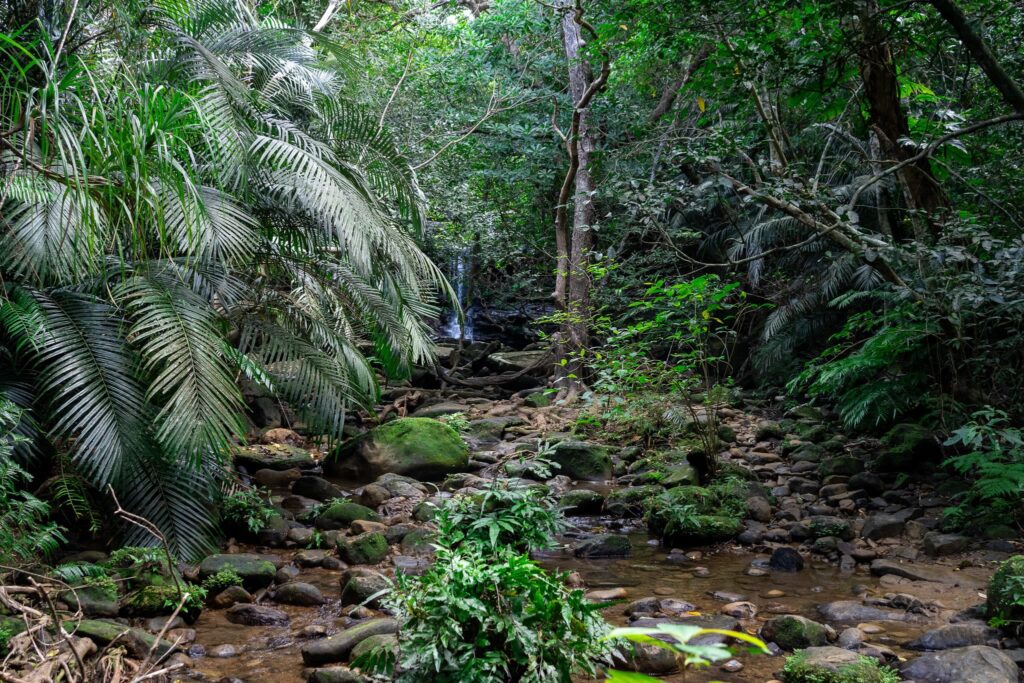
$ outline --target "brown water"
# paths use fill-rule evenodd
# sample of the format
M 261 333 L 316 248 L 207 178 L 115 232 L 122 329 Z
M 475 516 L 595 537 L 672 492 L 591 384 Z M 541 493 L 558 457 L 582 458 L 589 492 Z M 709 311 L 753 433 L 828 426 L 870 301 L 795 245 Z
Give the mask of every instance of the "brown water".
M 842 573 L 833 566 L 810 563 L 801 573 L 772 573 L 767 576 L 747 576 L 745 572 L 756 555 L 731 548 L 706 554 L 697 561 L 684 563 L 668 562 L 666 550 L 650 543 L 645 533 L 632 533 L 633 553 L 629 558 L 584 560 L 573 557 L 568 550 L 548 552 L 540 559 L 547 568 L 579 572 L 590 590 L 615 587 L 625 588 L 627 601 L 654 595 L 677 598 L 695 604 L 701 613 L 717 614 L 722 605 L 708 594 L 716 590 L 741 594 L 758 607 L 758 618 L 743 624 L 742 629 L 755 634 L 762 620 L 776 614 L 797 614 L 820 620 L 816 608 L 819 603 L 853 598 L 854 586 L 865 586 L 871 595 L 909 591 L 924 600 L 938 599 L 949 610 L 963 609 L 979 601 L 974 588 L 915 583 L 910 591 L 905 581 L 888 578 L 880 580 L 863 573 Z M 333 632 L 346 626 L 337 602 L 318 608 L 278 606 L 292 617 L 289 627 L 255 627 L 234 625 L 226 620 L 224 611 L 206 610 L 196 624 L 197 641 L 209 650 L 221 644 L 233 644 L 240 653 L 235 657 L 220 659 L 208 656 L 195 660 L 195 670 L 214 681 L 222 677 L 237 677 L 252 683 L 302 683 L 301 640 L 296 634 L 306 626 L 321 625 Z M 727 673 L 715 668 L 664 678 L 668 681 L 704 682 L 713 680 L 739 683 L 768 681 L 782 665 L 783 658 L 736 653 L 745 666 L 741 672 Z M 869 638 L 874 643 L 885 645 L 901 653 L 899 646 L 940 622 L 926 619 L 916 622 L 879 622 L 884 631 Z M 338 599 L 340 572 L 316 568 L 303 570 L 300 579 L 318 586 L 328 598 Z M 603 611 L 610 624 L 626 624 L 622 603 Z M 693 570 L 699 566 L 709 569 L 710 577 L 697 578 Z M 784 597 L 769 598 L 765 595 L 772 589 L 784 591 Z

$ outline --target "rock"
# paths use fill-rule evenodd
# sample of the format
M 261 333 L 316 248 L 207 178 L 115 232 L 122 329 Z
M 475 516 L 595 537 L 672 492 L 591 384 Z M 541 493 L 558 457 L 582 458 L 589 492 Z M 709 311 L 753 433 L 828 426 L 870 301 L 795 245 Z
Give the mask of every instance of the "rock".
M 279 584 L 287 583 L 289 581 L 293 580 L 299 576 L 300 572 L 299 568 L 291 565 L 286 565 L 277 570 L 273 581 Z
M 272 547 L 279 547 L 284 545 L 288 537 L 291 528 L 287 520 L 278 514 L 273 514 L 256 535 L 256 541 L 258 544 Z
M 436 552 L 433 544 L 436 542 L 436 534 L 432 531 L 424 529 L 416 529 L 404 535 L 401 542 L 401 552 L 405 555 L 432 555 Z
M 841 600 L 818 605 L 818 611 L 827 622 L 834 623 L 858 623 L 868 621 L 908 621 L 912 617 L 904 610 L 890 609 L 866 605 L 859 601 L 851 600 Z
M 370 481 L 386 473 L 393 473 L 425 480 L 440 480 L 450 473 L 464 471 L 468 466 L 468 450 L 457 431 L 433 418 L 398 418 L 383 424 L 343 444 L 334 455 L 325 461 L 325 467 L 329 474 L 344 476 L 359 481 Z
M 765 622 L 760 629 L 761 640 L 774 642 L 780 647 L 787 650 L 793 650 L 824 645 L 828 644 L 828 632 L 825 626 L 819 623 L 798 615 L 780 615 Z
M 970 544 L 971 540 L 969 537 L 958 534 L 948 534 L 933 531 L 929 532 L 924 535 L 924 547 L 927 554 L 933 557 L 937 557 L 959 553 L 965 551 Z
M 725 615 L 745 620 L 754 618 L 757 613 L 757 608 L 753 603 L 745 601 L 738 601 L 736 602 L 731 602 L 721 607 L 720 612 Z
M 286 487 L 291 483 L 302 477 L 301 471 L 296 468 L 290 468 L 285 470 L 267 469 L 259 469 L 253 474 L 253 478 L 259 485 L 272 488 L 279 487 Z
M 312 666 L 329 663 L 347 661 L 352 651 L 360 642 L 372 636 L 397 633 L 399 624 L 396 620 L 387 618 L 368 620 L 351 627 L 333 636 L 304 644 L 301 649 L 302 658 L 305 665 Z
M 225 614 L 228 621 L 232 623 L 249 626 L 280 626 L 287 625 L 290 620 L 287 614 L 281 610 L 261 605 L 242 603 L 238 603 L 227 609 Z
M 910 650 L 919 650 L 936 651 L 975 645 L 985 645 L 999 637 L 999 632 L 982 622 L 973 623 L 965 622 L 966 623 L 948 624 L 926 632 L 905 646 Z
M 285 428 L 273 428 L 265 430 L 260 439 L 261 443 L 269 445 L 282 444 L 299 447 L 303 446 L 305 442 L 301 436 L 293 430 Z
M 876 576 L 895 575 L 917 581 L 923 581 L 956 585 L 961 583 L 961 578 L 949 568 L 925 565 L 917 565 L 910 563 L 901 563 L 894 560 L 880 558 L 872 561 L 870 567 L 871 573 Z
M 371 532 L 387 533 L 389 527 L 385 524 L 381 522 L 369 520 L 354 520 L 350 526 L 350 532 L 354 535 Z
M 612 478 L 612 465 L 608 448 L 601 445 L 586 442 L 566 440 L 556 444 L 550 458 L 555 463 L 559 466 L 557 472 L 567 476 L 574 480 L 589 481 L 604 481 Z
M 365 603 L 369 606 L 373 607 L 380 604 L 380 596 L 369 601 L 371 597 L 391 588 L 391 583 L 382 573 L 365 570 L 357 571 L 353 569 L 343 574 L 341 581 L 341 605 L 356 605 Z
M 278 587 L 273 594 L 273 600 L 280 603 L 302 606 L 317 606 L 325 603 L 326 601 L 319 588 L 311 584 L 302 582 L 293 581 Z
M 384 534 L 377 532 L 370 532 L 351 537 L 339 537 L 337 544 L 340 558 L 350 564 L 377 564 L 383 561 L 388 552 L 387 540 Z
M 338 501 L 327 506 L 316 519 L 317 528 L 323 530 L 331 530 L 348 528 L 353 521 L 358 520 L 380 521 L 381 517 L 373 510 L 357 503 L 345 501 Z
M 604 501 L 603 513 L 610 515 L 627 518 L 637 518 L 642 517 L 649 501 L 664 492 L 664 487 L 657 485 L 645 485 L 641 486 L 632 486 L 616 490 L 610 493 Z
M 666 488 L 685 485 L 699 485 L 700 481 L 700 477 L 699 473 L 695 467 L 689 464 L 678 464 L 667 468 L 664 478 L 661 480 L 661 484 Z
M 759 424 L 755 432 L 755 438 L 757 441 L 778 440 L 784 438 L 785 434 L 780 425 L 775 422 L 766 421 Z
M 601 493 L 585 489 L 577 489 L 566 492 L 561 498 L 559 502 L 565 514 L 570 515 L 590 515 L 600 513 L 605 501 L 605 497 Z
M 854 627 L 850 627 L 843 630 L 839 635 L 837 643 L 840 647 L 850 650 L 856 650 L 865 640 L 865 634 L 861 629 Z
M 690 615 L 667 618 L 663 617 L 643 617 L 633 621 L 630 626 L 640 628 L 650 628 L 662 623 L 680 624 L 697 626 L 703 629 L 710 629 L 730 631 L 738 631 L 741 627 L 740 622 L 735 618 L 724 615 L 713 615 L 701 614 L 699 615 Z M 702 645 L 727 642 L 729 638 L 718 633 L 706 633 L 691 639 L 689 644 Z M 665 640 L 673 640 L 666 636 Z
M 894 679 L 890 676 L 884 676 L 876 660 L 868 659 L 856 652 L 832 646 L 821 646 L 806 648 L 787 660 L 783 676 L 784 680 L 793 683 L 847 683 L 890 683 Z
M 551 399 L 544 393 L 539 391 L 529 395 L 524 398 L 523 403 L 526 407 L 539 408 L 546 407 L 551 405 Z
M 480 419 L 469 422 L 469 426 L 466 430 L 466 434 L 479 442 L 489 442 L 493 443 L 501 440 L 506 430 L 511 427 L 523 424 L 525 422 L 521 418 L 513 416 L 503 416 Z
M 1002 652 L 991 647 L 976 645 L 926 654 L 905 664 L 901 669 L 901 675 L 917 683 L 1017 683 L 1019 676 L 1019 669 L 1012 659 Z
M 859 473 L 864 470 L 864 462 L 859 458 L 851 456 L 840 456 L 829 458 L 821 462 L 818 468 L 818 473 L 822 478 L 834 475 L 853 475 Z
M 418 407 L 411 415 L 412 417 L 425 418 L 438 418 L 444 416 L 465 413 L 470 409 L 467 405 L 460 403 L 445 401 Z
M 108 586 L 95 585 L 91 586 L 78 586 L 72 591 L 64 591 L 57 597 L 74 611 L 77 607 L 81 608 L 83 614 L 90 617 L 117 617 L 119 609 L 117 590 L 113 585 Z
M 301 567 L 316 567 L 321 566 L 323 562 L 331 553 L 329 550 L 321 549 L 307 549 L 296 552 L 292 560 Z
M 907 519 L 907 515 L 897 514 L 876 513 L 867 518 L 861 531 L 861 536 L 866 539 L 875 540 L 879 540 L 885 538 L 897 538 L 902 535 Z
M 306 683 L 366 683 L 367 679 L 363 676 L 353 671 L 347 667 L 326 667 L 322 668 L 312 669 L 306 679 Z
M 153 635 L 142 629 L 129 627 L 115 622 L 99 619 L 85 619 L 77 622 L 64 622 L 65 630 L 78 636 L 88 638 L 101 647 L 105 647 L 116 640 L 118 644 L 123 645 L 131 657 L 141 659 L 147 657 L 152 649 L 156 656 L 163 656 L 174 649 L 174 644 L 166 640 L 159 640 Z
M 816 515 L 809 518 L 806 523 L 809 531 L 812 538 L 834 537 L 847 541 L 853 539 L 853 531 L 849 522 L 841 517 L 826 515 Z
M 215 595 L 211 602 L 213 607 L 220 609 L 225 609 L 240 603 L 253 603 L 253 596 L 241 586 L 229 586 Z
M 585 599 L 591 602 L 608 602 L 623 599 L 628 595 L 627 591 L 621 587 L 589 591 L 585 595 Z
M 772 518 L 772 510 L 771 505 L 766 498 L 759 496 L 748 497 L 746 501 L 747 516 L 751 519 L 764 523 L 770 522 Z
M 883 480 L 877 475 L 872 473 L 862 472 L 851 476 L 847 483 L 851 490 L 862 490 L 869 494 L 874 495 L 882 492 L 885 487 Z
M 303 476 L 293 482 L 291 490 L 293 494 L 322 502 L 343 497 L 343 491 L 338 487 L 322 477 L 309 475 Z
M 629 538 L 621 534 L 601 534 L 580 541 L 575 544 L 573 550 L 575 556 L 585 558 L 622 557 L 628 557 L 631 553 L 631 548 Z
M 234 657 L 238 655 L 238 650 L 233 644 L 222 644 L 208 649 L 207 656 L 214 658 L 223 659 Z
M 224 569 L 231 569 L 242 578 L 244 587 L 250 590 L 266 587 L 272 583 L 277 570 L 274 564 L 257 555 L 244 553 L 240 554 L 219 554 L 210 556 L 204 559 L 200 565 L 199 572 L 200 579 L 204 579 Z
M 284 444 L 258 444 L 236 448 L 234 456 L 234 462 L 236 466 L 243 466 L 248 470 L 254 472 L 264 469 L 279 470 L 279 471 L 288 470 L 293 468 L 306 469 L 313 467 L 315 463 L 310 452 L 301 448 Z
M 665 648 L 652 645 L 638 643 L 631 647 L 621 648 L 614 661 L 615 669 L 620 670 L 624 669 L 646 674 L 665 675 L 678 671 L 678 663 L 673 652 Z
M 769 568 L 773 570 L 787 572 L 795 572 L 804 569 L 804 561 L 802 557 L 795 549 L 788 547 L 779 547 L 773 551 L 768 563 Z

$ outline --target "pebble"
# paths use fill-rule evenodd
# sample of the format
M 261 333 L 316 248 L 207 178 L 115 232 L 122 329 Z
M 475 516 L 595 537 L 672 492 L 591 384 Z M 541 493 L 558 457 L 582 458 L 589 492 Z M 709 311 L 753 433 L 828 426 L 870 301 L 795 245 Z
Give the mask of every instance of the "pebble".
M 707 567 L 699 566 L 694 568 L 693 573 L 694 578 L 707 578 L 711 576 L 711 571 Z
M 757 567 L 751 566 L 746 569 L 744 573 L 748 576 L 755 577 L 761 577 L 766 576 L 770 574 L 770 572 L 764 569 Z
M 665 587 L 656 587 L 653 591 L 655 595 L 664 596 L 674 595 L 675 590 Z
M 875 634 L 884 633 L 885 629 L 881 626 L 873 623 L 862 623 L 857 625 L 857 628 L 862 632 L 866 634 Z
M 730 659 L 721 665 L 720 669 L 726 672 L 733 673 L 738 672 L 744 668 L 742 663 L 735 659 Z
M 784 597 L 787 595 L 784 591 L 777 589 L 773 589 L 768 591 L 764 595 L 764 597 L 770 599 L 775 599 Z
M 611 601 L 624 598 L 628 595 L 625 588 L 619 587 L 617 588 L 589 591 L 585 596 L 587 600 L 597 602 Z
M 231 644 L 223 644 L 213 647 L 208 652 L 208 656 L 216 658 L 228 658 L 236 656 L 238 652 L 235 646 Z

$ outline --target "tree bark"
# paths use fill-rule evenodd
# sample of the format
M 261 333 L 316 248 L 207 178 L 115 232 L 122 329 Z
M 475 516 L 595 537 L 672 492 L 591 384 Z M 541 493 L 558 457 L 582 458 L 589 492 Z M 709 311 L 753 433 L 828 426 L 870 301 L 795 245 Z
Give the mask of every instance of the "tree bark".
M 878 136 L 881 147 L 886 156 L 898 162 L 913 156 L 914 152 L 901 143 L 901 139 L 909 137 L 910 131 L 907 116 L 902 107 L 896 67 L 886 32 L 879 19 L 881 10 L 876 0 L 863 0 L 860 4 L 861 14 L 862 43 L 860 51 L 860 69 L 869 109 L 869 123 Z M 893 225 L 895 239 L 901 240 L 913 237 L 924 242 L 934 241 L 939 236 L 939 225 L 934 218 L 948 206 L 948 201 L 932 170 L 930 162 L 925 158 L 903 169 L 899 178 L 908 207 L 913 211 L 923 212 L 923 216 L 914 216 L 911 223 L 915 226 L 911 235 L 897 223 Z

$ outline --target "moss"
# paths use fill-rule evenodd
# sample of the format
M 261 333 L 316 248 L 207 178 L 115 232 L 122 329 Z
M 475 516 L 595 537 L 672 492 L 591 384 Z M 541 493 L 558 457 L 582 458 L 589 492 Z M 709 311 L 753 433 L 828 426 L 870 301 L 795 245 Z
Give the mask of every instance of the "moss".
M 338 549 L 341 559 L 350 564 L 378 564 L 387 556 L 388 548 L 387 540 L 384 534 L 379 532 L 368 532 L 352 537 L 338 537 Z
M 1024 555 L 1017 555 L 1003 562 L 994 574 L 989 584 L 987 594 L 987 615 L 999 624 L 1012 623 L 1019 625 L 1024 622 Z
M 732 517 L 705 515 L 670 514 L 661 535 L 664 544 L 672 546 L 701 545 L 726 541 L 738 535 L 744 529 L 741 521 Z
M 902 679 L 899 673 L 892 668 L 881 665 L 877 660 L 867 657 L 862 657 L 857 662 L 841 666 L 834 671 L 818 667 L 808 661 L 804 653 L 798 652 L 787 659 L 781 673 L 783 683 L 899 683 Z
M 347 528 L 354 520 L 380 521 L 380 515 L 368 507 L 347 501 L 339 501 L 329 505 L 321 512 L 316 521 L 316 526 L 321 529 L 327 530 Z
M 555 446 L 550 458 L 559 467 L 555 473 L 565 475 L 574 480 L 599 481 L 610 479 L 612 474 L 612 465 L 608 447 L 596 444 L 577 441 L 563 441 Z
M 434 419 L 413 417 L 398 419 L 388 422 L 344 443 L 324 464 L 329 474 L 335 474 L 359 480 L 371 480 L 385 473 L 394 473 L 424 480 L 438 480 L 453 472 L 466 470 L 468 463 L 468 448 L 456 430 Z
M 643 486 L 635 486 L 619 489 L 609 494 L 604 503 L 603 511 L 608 514 L 625 517 L 643 517 L 646 502 L 665 492 L 664 487 L 657 485 L 645 485 Z
M 758 441 L 771 440 L 782 440 L 786 434 L 780 424 L 773 422 L 764 422 L 757 426 L 755 437 Z

